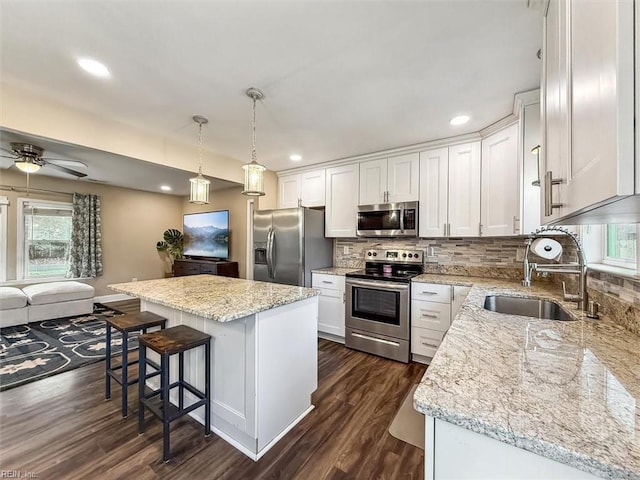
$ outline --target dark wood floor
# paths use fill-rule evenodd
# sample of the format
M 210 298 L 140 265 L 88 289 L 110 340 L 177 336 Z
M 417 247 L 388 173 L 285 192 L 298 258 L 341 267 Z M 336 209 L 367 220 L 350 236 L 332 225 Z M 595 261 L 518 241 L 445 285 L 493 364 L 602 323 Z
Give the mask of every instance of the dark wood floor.
M 188 417 L 173 422 L 171 432 L 172 460 L 166 464 L 161 461 L 161 424 L 155 419 L 150 420 L 144 436 L 137 436 L 137 411 L 135 387 L 131 387 L 129 418 L 120 418 L 120 387 L 114 383 L 112 401 L 104 401 L 104 363 L 101 362 L 0 393 L 0 469 L 36 473 L 38 479 L 156 479 L 160 478 L 185 479 L 423 479 L 423 451 L 392 437 L 387 429 L 408 390 L 422 377 L 426 367 L 418 364 L 406 365 L 350 350 L 339 344 L 319 340 L 319 385 L 312 398 L 316 408 L 261 459 L 255 463 L 214 434 L 204 439 L 202 426 Z M 109 304 L 124 311 L 138 311 L 138 303 L 129 301 Z

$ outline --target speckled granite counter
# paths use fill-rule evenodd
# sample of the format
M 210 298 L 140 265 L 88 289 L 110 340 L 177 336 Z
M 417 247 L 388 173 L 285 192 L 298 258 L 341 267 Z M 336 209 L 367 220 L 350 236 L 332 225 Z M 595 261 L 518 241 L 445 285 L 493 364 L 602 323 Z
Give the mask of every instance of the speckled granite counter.
M 542 286 L 524 288 L 516 281 L 433 275 L 418 276 L 412 281 L 473 286 L 415 393 L 413 406 L 420 412 L 604 478 L 640 479 L 640 337 L 606 319 L 591 321 L 575 310 L 575 304 L 562 302 L 557 294 Z M 492 294 L 538 297 L 556 301 L 577 317 L 578 321 L 564 322 L 501 314 L 483 310 L 484 296 Z
M 196 275 L 117 284 L 107 286 L 113 290 L 159 304 L 220 322 L 227 322 L 318 295 L 315 289 L 211 275 Z
M 330 274 L 333 275 L 343 276 L 347 273 L 359 270 L 355 268 L 339 267 L 327 267 L 325 268 L 321 268 L 312 270 L 312 273 Z

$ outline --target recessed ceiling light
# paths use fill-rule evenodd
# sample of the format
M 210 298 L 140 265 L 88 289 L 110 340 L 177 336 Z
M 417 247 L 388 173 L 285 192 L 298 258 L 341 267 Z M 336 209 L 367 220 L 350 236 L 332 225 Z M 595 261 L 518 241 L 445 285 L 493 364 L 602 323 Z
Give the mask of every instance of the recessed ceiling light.
M 470 119 L 471 118 L 467 115 L 461 115 L 454 117 L 450 120 L 450 124 L 455 126 L 460 125 L 467 123 Z
M 170 191 L 173 189 L 169 186 L 167 185 L 164 185 L 160 186 L 160 189 L 164 191 Z
M 302 158 L 302 156 L 298 154 L 291 154 L 289 157 L 291 161 L 300 161 Z
M 110 73 L 107 67 L 102 63 L 96 60 L 89 58 L 78 58 L 77 62 L 80 67 L 87 72 L 95 76 L 104 78 L 110 76 Z

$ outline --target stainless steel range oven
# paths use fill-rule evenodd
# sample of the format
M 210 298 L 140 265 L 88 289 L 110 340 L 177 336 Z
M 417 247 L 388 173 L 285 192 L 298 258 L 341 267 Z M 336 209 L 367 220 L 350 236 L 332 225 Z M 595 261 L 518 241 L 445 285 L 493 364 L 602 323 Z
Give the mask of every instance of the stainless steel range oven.
M 410 279 L 422 272 L 423 258 L 421 251 L 395 250 L 368 250 L 366 254 L 366 269 L 346 274 L 346 319 L 345 346 L 404 362 L 409 362 L 410 334 Z

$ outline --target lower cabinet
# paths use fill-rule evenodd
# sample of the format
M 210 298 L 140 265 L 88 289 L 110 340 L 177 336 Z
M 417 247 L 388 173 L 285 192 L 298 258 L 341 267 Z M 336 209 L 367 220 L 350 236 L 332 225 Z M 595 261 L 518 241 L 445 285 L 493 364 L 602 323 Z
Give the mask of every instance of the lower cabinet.
M 327 338 L 338 340 L 344 340 L 345 332 L 345 277 L 338 275 L 312 273 L 312 287 L 320 290 L 319 301 L 318 324 L 318 332 L 331 335 Z
M 501 480 L 524 479 L 566 480 L 597 480 L 598 477 L 570 466 L 494 439 L 484 435 L 430 416 L 425 416 L 425 480 L 465 480 L 482 479 Z
M 434 284 L 415 282 L 411 286 L 411 354 L 423 357 L 433 358 L 444 337 L 471 287 Z

